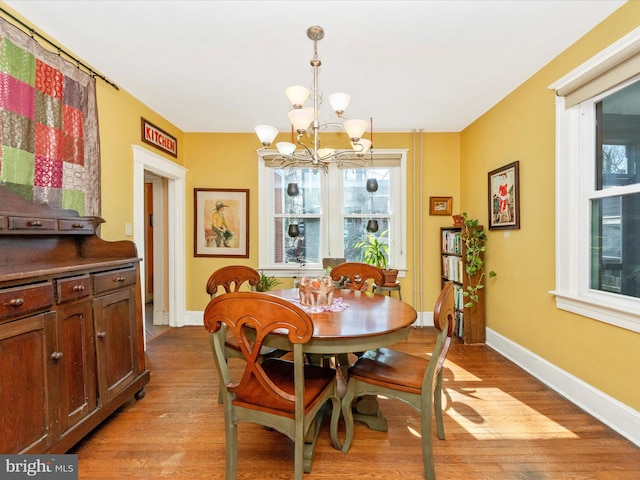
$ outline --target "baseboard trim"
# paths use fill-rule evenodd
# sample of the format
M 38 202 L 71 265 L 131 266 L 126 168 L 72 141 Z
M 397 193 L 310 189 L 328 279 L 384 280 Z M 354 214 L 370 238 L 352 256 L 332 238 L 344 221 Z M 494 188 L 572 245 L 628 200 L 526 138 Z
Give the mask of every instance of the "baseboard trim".
M 640 412 L 637 411 L 590 385 L 514 342 L 487 327 L 486 332 L 486 344 L 506 358 L 510 360 L 563 396 L 635 444 L 640 447 Z
M 204 323 L 203 319 L 204 311 L 185 311 L 185 321 L 184 326 L 200 326 L 204 327 Z

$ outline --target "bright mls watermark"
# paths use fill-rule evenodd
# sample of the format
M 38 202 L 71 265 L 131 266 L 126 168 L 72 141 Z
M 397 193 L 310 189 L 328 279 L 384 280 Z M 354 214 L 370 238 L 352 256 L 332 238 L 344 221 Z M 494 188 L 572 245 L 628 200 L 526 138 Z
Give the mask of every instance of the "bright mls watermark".
M 38 480 L 42 479 L 51 480 L 78 480 L 78 456 L 70 454 L 52 455 L 0 455 L 0 479 L 5 480 L 25 480 L 34 479 Z

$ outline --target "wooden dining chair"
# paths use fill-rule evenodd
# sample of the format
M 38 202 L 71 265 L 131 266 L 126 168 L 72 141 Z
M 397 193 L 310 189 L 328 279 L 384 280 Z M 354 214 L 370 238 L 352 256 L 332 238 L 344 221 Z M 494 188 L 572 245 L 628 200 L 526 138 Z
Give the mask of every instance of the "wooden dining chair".
M 311 318 L 300 308 L 289 301 L 274 296 L 251 292 L 237 292 L 218 296 L 210 301 L 204 312 L 204 326 L 210 333 L 211 344 L 222 390 L 225 423 L 226 463 L 226 480 L 236 479 L 238 441 L 237 434 L 237 425 L 242 422 L 256 423 L 283 433 L 294 441 L 294 471 L 296 480 L 303 480 L 303 470 L 310 471 L 312 462 L 304 460 L 305 438 L 313 444 L 318 431 L 325 404 L 331 400 L 330 436 L 333 446 L 337 449 L 341 448 L 338 436 L 338 423 L 340 412 L 336 373 L 334 369 L 306 364 L 302 346 L 312 338 L 314 328 Z M 259 362 L 259 354 L 266 336 L 277 329 L 279 335 L 286 335 L 293 348 L 293 361 L 276 358 L 269 358 Z M 247 363 L 242 376 L 234 376 L 225 359 L 223 324 L 239 339 L 240 347 Z M 268 455 L 268 449 L 263 445 L 262 452 Z
M 438 332 L 435 346 L 429 358 L 418 357 L 387 348 L 383 348 L 365 353 L 349 368 L 347 389 L 342 401 L 342 410 L 345 421 L 346 436 L 342 451 L 346 453 L 349 449 L 354 435 L 354 421 L 352 409 L 353 400 L 363 395 L 380 395 L 397 399 L 407 403 L 421 413 L 421 437 L 425 479 L 435 480 L 435 471 L 432 453 L 432 406 L 435 411 L 438 438 L 444 440 L 445 436 L 442 414 L 442 367 L 449 349 L 452 334 L 455 329 L 454 289 L 452 282 L 447 282 L 437 299 L 434 309 L 434 325 Z
M 346 262 L 337 265 L 331 269 L 330 275 L 334 282 L 341 281 L 345 288 L 357 291 L 366 291 L 369 284 L 368 280 L 372 280 L 372 284 L 381 286 L 384 282 L 384 275 L 381 269 L 372 265 L 360 262 Z M 335 359 L 336 367 L 339 367 L 345 379 L 349 365 L 349 359 L 347 354 L 342 354 L 338 355 L 323 355 L 320 361 L 325 365 L 331 357 Z M 356 356 L 360 356 L 364 352 L 353 352 Z
M 242 286 L 246 284 L 254 291 L 260 279 L 260 273 L 251 267 L 240 265 L 230 265 L 219 268 L 211 274 L 207 282 L 206 289 L 211 298 L 215 298 L 218 294 L 218 290 L 222 289 L 225 294 L 239 291 Z M 224 345 L 224 353 L 225 359 L 234 358 L 244 360 L 238 341 L 233 334 L 227 333 Z M 262 360 L 269 357 L 280 357 L 288 352 L 264 346 L 261 351 L 259 359 Z M 222 404 L 222 397 L 220 393 L 218 401 Z
M 354 290 L 362 291 L 367 289 L 369 284 L 367 280 L 372 280 L 374 285 L 382 285 L 384 282 L 384 275 L 381 269 L 372 265 L 360 262 L 347 262 L 334 266 L 330 273 L 331 278 L 335 281 L 340 281 L 343 277 L 348 279 L 344 287 Z

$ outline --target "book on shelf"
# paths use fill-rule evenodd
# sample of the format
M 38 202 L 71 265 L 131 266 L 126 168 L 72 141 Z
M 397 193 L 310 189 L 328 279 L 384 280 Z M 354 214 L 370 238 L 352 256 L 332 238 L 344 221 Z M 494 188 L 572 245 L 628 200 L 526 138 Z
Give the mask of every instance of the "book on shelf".
M 442 230 L 442 251 L 446 253 L 457 254 L 462 254 L 462 243 L 461 234 L 460 230 Z
M 446 280 L 450 280 L 458 283 L 462 283 L 463 277 L 462 275 L 463 271 L 463 263 L 461 257 L 454 255 L 443 255 L 442 258 L 443 266 L 442 270 L 443 276 Z
M 464 338 L 464 316 L 463 311 L 456 311 L 455 315 L 456 323 L 456 333 L 459 338 Z
M 455 309 L 458 310 L 462 310 L 464 307 L 464 300 L 463 289 L 462 285 L 456 284 L 454 284 L 454 299 Z

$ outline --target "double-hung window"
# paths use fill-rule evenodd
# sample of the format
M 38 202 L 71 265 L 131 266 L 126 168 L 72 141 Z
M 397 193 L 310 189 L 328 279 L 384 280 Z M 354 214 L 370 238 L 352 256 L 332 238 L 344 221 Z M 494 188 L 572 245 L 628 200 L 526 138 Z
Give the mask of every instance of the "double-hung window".
M 552 86 L 557 90 L 556 115 L 557 122 L 556 189 L 557 206 L 556 213 L 557 242 L 556 257 L 556 299 L 557 307 L 635 331 L 640 331 L 640 30 L 639 28 Z
M 401 271 L 406 268 L 405 246 L 406 178 L 406 150 L 382 150 L 375 153 L 365 166 L 343 166 L 331 165 L 327 173 L 320 170 L 316 173 L 310 168 L 282 168 L 276 160 L 259 158 L 259 223 L 260 227 L 259 268 L 268 273 L 281 276 L 316 275 L 321 273 L 323 258 L 344 258 L 348 261 L 362 261 L 361 251 L 355 247 L 358 242 L 371 235 L 388 244 L 390 266 Z M 367 180 L 374 179 L 378 189 L 367 188 Z M 366 226 L 373 227 L 377 223 L 377 231 L 368 231 Z

